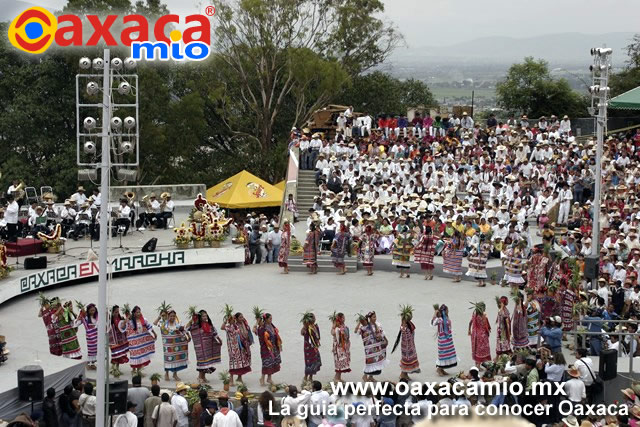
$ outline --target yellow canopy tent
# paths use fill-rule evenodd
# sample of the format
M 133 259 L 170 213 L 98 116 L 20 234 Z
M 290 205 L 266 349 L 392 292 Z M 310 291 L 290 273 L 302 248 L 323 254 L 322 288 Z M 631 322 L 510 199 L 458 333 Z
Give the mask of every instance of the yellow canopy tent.
M 207 190 L 206 197 L 209 202 L 216 203 L 225 208 L 234 209 L 244 209 L 279 206 L 282 205 L 283 191 L 257 177 L 246 171 L 243 171 L 212 187 Z
M 273 185 L 277 188 L 284 192 L 286 185 L 286 180 L 283 180 L 279 182 Z

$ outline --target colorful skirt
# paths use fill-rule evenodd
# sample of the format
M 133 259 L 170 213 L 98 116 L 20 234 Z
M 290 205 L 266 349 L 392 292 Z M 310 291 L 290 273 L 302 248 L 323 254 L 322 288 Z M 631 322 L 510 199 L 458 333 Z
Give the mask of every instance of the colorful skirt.
M 529 335 L 527 326 L 527 318 L 526 314 L 522 314 L 514 313 L 513 319 L 512 338 L 512 343 L 515 350 L 525 348 L 529 346 Z
M 451 333 L 439 332 L 437 340 L 438 357 L 436 363 L 436 367 L 441 368 L 449 368 L 457 366 L 458 361 L 456 352 L 453 340 Z
M 401 355 L 400 368 L 403 373 L 419 373 L 420 371 L 419 363 L 414 338 L 414 333 L 408 330 L 403 330 L 401 333 Z
M 162 335 L 164 355 L 164 370 L 166 371 L 177 372 L 187 368 L 188 364 L 188 343 L 185 335 L 180 334 L 175 331 L 171 331 L 170 333 Z
M 307 341 L 305 341 L 304 346 L 304 355 L 305 371 L 305 375 L 315 375 L 320 369 L 322 365 L 319 349 Z
M 86 332 L 87 350 L 87 360 L 90 364 L 96 362 L 97 358 L 97 340 L 98 342 L 97 326 L 93 323 L 91 324 L 85 323 Z
M 447 252 L 444 257 L 444 261 L 443 272 L 457 276 L 462 276 L 462 260 L 464 251 L 455 249 Z
M 527 326 L 529 346 L 537 346 L 538 342 L 539 324 L 539 320 L 540 312 L 537 310 L 527 312 Z
M 221 362 L 221 349 L 222 345 L 217 342 L 215 338 L 218 335 L 213 333 L 207 334 L 200 328 L 194 328 L 190 330 L 193 341 L 195 350 L 197 363 L 196 368 L 198 371 L 206 373 L 213 373 L 216 369 L 213 365 Z
M 466 276 L 471 277 L 482 280 L 488 278 L 487 274 L 486 269 L 487 258 L 482 256 L 474 256 L 469 258 L 469 267 Z
M 152 357 L 155 352 L 155 344 L 153 336 L 146 330 L 141 333 L 135 333 L 128 336 L 129 348 L 129 360 L 130 366 L 134 369 L 138 369 L 149 365 Z
M 333 349 L 333 353 L 335 369 L 335 373 L 346 373 L 351 372 L 350 365 L 350 349 L 348 343 L 346 347 L 344 348 L 336 343 L 334 341 Z
M 43 315 L 43 320 L 45 324 L 47 332 L 48 337 L 49 347 L 50 354 L 57 356 L 62 356 L 62 349 L 60 343 L 60 339 L 59 332 L 57 329 L 57 325 L 53 323 L 51 319 L 50 314 L 45 312 Z
M 74 359 L 82 359 L 82 354 L 79 344 L 76 330 L 70 322 L 66 324 L 62 323 L 59 326 L 60 341 L 62 352 L 62 356 L 67 358 Z
M 111 362 L 113 364 L 124 364 L 129 362 L 128 354 L 129 346 L 125 333 L 119 333 L 115 338 L 113 335 L 113 331 L 110 334 L 110 340 Z

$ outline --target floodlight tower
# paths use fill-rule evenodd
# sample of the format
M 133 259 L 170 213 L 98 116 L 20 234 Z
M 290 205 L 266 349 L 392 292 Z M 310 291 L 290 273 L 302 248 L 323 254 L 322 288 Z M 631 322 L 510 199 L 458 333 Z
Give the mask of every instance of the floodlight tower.
M 599 257 L 600 243 L 600 223 L 602 172 L 601 166 L 604 138 L 607 125 L 607 113 L 608 101 L 610 93 L 609 82 L 609 78 L 611 67 L 611 61 L 612 49 L 604 47 L 602 48 L 591 48 L 591 54 L 593 57 L 593 64 L 589 67 L 592 75 L 592 85 L 588 88 L 591 95 L 591 107 L 589 107 L 589 113 L 596 118 L 597 126 L 596 159 L 595 187 L 594 192 L 594 211 L 592 256 L 597 259 Z
M 110 58 L 110 49 L 105 49 L 103 58 L 90 59 L 86 57 L 79 59 L 79 67 L 90 74 L 76 74 L 76 119 L 77 141 L 77 165 L 81 168 L 78 172 L 79 179 L 88 179 L 94 181 L 97 177 L 97 168 L 101 170 L 100 190 L 101 194 L 100 217 L 98 320 L 98 337 L 96 383 L 96 427 L 107 427 L 108 407 L 108 382 L 107 297 L 108 251 L 109 194 L 111 166 L 119 166 L 124 168 L 118 170 L 118 176 L 135 177 L 135 171 L 123 167 L 137 167 L 139 163 L 138 90 L 138 76 L 130 72 L 137 64 L 133 59 Z M 123 118 L 113 115 L 115 111 L 129 113 Z M 102 102 L 98 102 L 100 92 L 102 92 Z

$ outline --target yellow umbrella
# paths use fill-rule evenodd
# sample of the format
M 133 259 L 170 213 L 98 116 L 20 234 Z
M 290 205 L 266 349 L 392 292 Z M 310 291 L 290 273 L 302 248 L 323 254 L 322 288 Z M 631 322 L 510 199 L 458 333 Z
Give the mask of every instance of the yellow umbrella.
M 274 185 L 275 187 L 279 189 L 283 192 L 284 192 L 286 186 L 286 182 L 287 181 L 283 180 Z
M 283 191 L 246 171 L 243 171 L 206 190 L 206 197 L 209 202 L 216 203 L 225 208 L 234 209 L 244 209 L 279 206 L 282 204 Z

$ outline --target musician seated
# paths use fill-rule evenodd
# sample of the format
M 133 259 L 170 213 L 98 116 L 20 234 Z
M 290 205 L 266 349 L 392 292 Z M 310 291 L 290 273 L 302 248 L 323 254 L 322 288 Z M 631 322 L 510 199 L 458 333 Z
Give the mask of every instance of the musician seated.
M 87 198 L 84 187 L 83 186 L 79 186 L 76 193 L 75 193 L 71 196 L 71 200 L 74 200 L 78 206 L 82 205 L 86 202 Z
M 117 211 L 117 218 L 115 221 L 116 228 L 115 226 L 112 232 L 112 237 L 115 237 L 118 231 L 121 227 L 123 231 L 122 236 L 126 236 L 130 226 L 131 222 L 130 216 L 131 210 L 129 206 L 129 201 L 126 199 L 120 199 L 120 205 Z
M 44 210 L 41 206 L 37 206 L 34 213 L 29 217 L 28 222 L 30 233 L 34 238 L 37 237 L 37 233 L 40 232 L 46 233 L 48 229 L 47 228 L 47 217 Z
M 51 229 L 57 224 L 58 220 L 58 213 L 55 208 L 53 200 L 49 200 L 45 202 L 46 204 L 45 215 L 47 218 L 47 227 Z
M 98 209 L 100 208 L 101 204 L 101 194 L 97 188 L 93 190 L 93 194 L 91 197 L 92 200 L 93 198 L 93 205 Z
M 163 193 L 163 203 L 161 204 L 162 210 L 161 214 L 160 214 L 164 229 L 167 229 L 168 220 L 173 217 L 173 213 L 175 209 L 175 203 L 171 199 L 171 194 L 167 192 L 168 193 Z
M 81 208 L 77 215 L 76 224 L 73 230 L 71 235 L 74 240 L 78 240 L 81 234 L 86 235 L 87 231 L 94 238 L 93 226 L 93 217 L 92 212 L 88 203 L 84 203 Z
M 59 217 L 61 218 L 62 232 L 62 236 L 68 237 L 70 231 L 75 223 L 75 221 L 77 214 L 76 210 L 72 206 L 72 201 L 68 199 L 64 201 L 64 205 L 59 211 Z
M 139 231 L 144 231 L 147 227 L 150 228 L 158 224 L 161 220 L 159 215 L 160 213 L 160 203 L 157 201 L 155 193 L 151 193 L 145 207 L 146 212 L 140 214 L 140 219 L 137 224 Z

